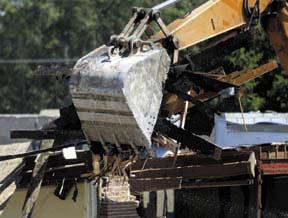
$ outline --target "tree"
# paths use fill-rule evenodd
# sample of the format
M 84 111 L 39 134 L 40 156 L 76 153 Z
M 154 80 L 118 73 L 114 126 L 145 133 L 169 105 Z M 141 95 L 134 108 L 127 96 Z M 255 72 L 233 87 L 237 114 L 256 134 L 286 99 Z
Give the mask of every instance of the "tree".
M 112 0 L 108 1 L 104 0 L 92 1 L 94 0 L 33 1 L 3 0 L 0 7 L 0 58 L 3 60 L 0 65 L 0 72 L 1 76 L 0 85 L 0 97 L 1 101 L 0 108 L 0 113 L 31 113 L 38 112 L 43 108 L 58 108 L 69 103 L 70 99 L 68 95 L 67 85 L 65 81 L 57 81 L 54 76 L 35 75 L 34 71 L 38 64 L 32 61 L 43 59 L 64 60 L 63 64 L 67 64 L 71 67 L 77 59 L 104 43 L 108 41 L 111 35 L 118 33 L 123 29 L 131 14 L 131 6 L 136 6 L 151 7 L 159 1 L 153 0 L 147 1 L 133 0 Z M 175 8 L 167 9 L 165 13 L 169 20 L 187 10 L 193 4 L 187 1 L 183 4 L 178 4 Z M 10 63 L 4 60 L 19 60 L 23 61 L 19 63 Z
M 111 35 L 120 33 L 130 18 L 132 6 L 151 7 L 160 2 L 156 0 L 96 0 L 74 0 L 48 1 L 42 0 L 38 1 L 28 0 L 2 0 L 0 4 L 0 62 L 0 73 L 1 77 L 0 84 L 0 97 L 1 101 L 0 108 L 0 113 L 35 113 L 44 108 L 58 108 L 68 104 L 71 100 L 68 93 L 66 81 L 57 81 L 54 76 L 38 76 L 33 72 L 39 63 L 31 63 L 26 60 L 51 59 L 64 62 L 62 64 L 72 67 L 76 60 L 102 44 L 108 42 Z M 283 101 L 287 100 L 286 91 L 286 76 L 278 69 L 275 73 L 267 75 L 260 79 L 250 82 L 246 85 L 247 93 L 243 98 L 243 103 L 245 110 L 261 110 L 270 109 L 280 111 L 286 110 L 287 106 Z M 236 69 L 252 68 L 270 59 L 275 58 L 275 55 L 263 33 L 259 27 L 254 41 L 249 48 L 241 48 L 225 58 L 222 62 L 226 62 L 230 72 Z M 182 1 L 171 7 L 163 10 L 162 14 L 166 23 L 168 23 L 206 0 L 194 0 L 192 1 Z M 6 60 L 20 60 L 26 59 L 18 64 L 8 64 Z M 238 110 L 235 106 L 231 107 L 227 103 L 223 110 Z

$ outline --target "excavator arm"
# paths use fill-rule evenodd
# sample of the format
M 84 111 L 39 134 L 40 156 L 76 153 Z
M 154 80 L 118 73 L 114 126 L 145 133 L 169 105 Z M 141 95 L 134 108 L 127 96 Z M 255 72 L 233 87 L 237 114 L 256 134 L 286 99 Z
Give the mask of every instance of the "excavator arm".
M 227 32 L 234 29 L 242 27 L 249 24 L 249 17 L 247 17 L 245 10 L 245 2 L 249 8 L 254 6 L 257 2 L 255 0 L 247 2 L 246 0 L 210 0 L 205 3 L 199 7 L 193 10 L 182 17 L 176 20 L 167 26 L 170 34 L 177 38 L 179 43 L 179 49 L 182 50 L 197 44 L 206 40 Z M 271 2 L 271 0 L 260 0 L 259 3 L 259 13 L 263 12 Z M 160 32 L 154 36 L 154 39 L 159 39 L 165 37 L 162 32 Z
M 233 30 L 241 28 L 245 30 L 249 29 L 254 19 L 262 18 L 262 25 L 284 68 L 288 73 L 288 51 L 287 47 L 288 37 L 288 5 L 287 1 L 259 0 L 210 0 L 182 17 L 177 19 L 166 27 L 170 33 L 178 42 L 179 48 L 177 49 L 182 50 L 198 44 L 199 43 Z M 158 40 L 168 37 L 161 32 L 159 32 L 151 38 Z
M 236 36 L 241 32 L 250 30 L 256 20 L 261 20 L 262 26 L 282 65 L 286 72 L 288 72 L 288 51 L 287 47 L 288 43 L 288 5 L 286 1 L 256 0 L 210 0 L 194 10 L 179 18 L 167 26 L 170 36 L 174 38 L 178 43 L 178 49 L 183 50 L 198 44 L 209 39 L 219 36 L 215 43 L 212 39 L 212 47 L 216 44 Z M 162 108 L 166 114 L 171 115 L 181 112 L 184 108 L 185 100 L 175 93 L 169 93 L 164 96 Z M 244 78 L 248 80 L 253 79 L 276 68 L 277 64 L 275 62 L 268 67 L 262 67 L 252 70 L 252 72 L 258 72 L 252 74 L 245 71 L 242 72 Z M 201 91 L 197 93 L 193 90 L 189 90 L 189 95 L 197 100 L 206 101 L 219 95 L 219 93 Z M 162 41 L 167 37 L 161 32 L 159 32 L 152 37 L 154 41 Z M 239 84 L 230 81 L 229 84 L 238 86 Z M 190 100 L 189 107 L 195 105 Z M 221 76 L 221 80 L 225 80 L 225 76 Z M 247 75 L 251 76 L 248 79 Z M 214 76 L 216 80 L 218 79 Z
M 262 18 L 264 28 L 284 67 L 288 72 L 287 59 L 287 51 L 285 47 L 287 40 L 287 2 L 281 2 L 274 0 L 209 0 L 201 6 L 190 12 L 166 26 L 161 17 L 160 10 L 178 1 L 176 0 L 169 0 L 152 8 L 134 8 L 132 17 L 120 34 L 111 36 L 109 43 L 98 48 L 80 59 L 74 67 L 70 80 L 70 93 L 81 124 L 83 132 L 89 144 L 107 154 L 117 153 L 122 154 L 125 149 L 138 154 L 144 147 L 149 154 L 153 156 L 152 142 L 156 136 L 173 139 L 177 141 L 188 136 L 192 139 L 184 145 L 200 151 L 204 154 L 218 158 L 221 150 L 218 146 L 188 131 L 179 131 L 176 136 L 174 131 L 168 131 L 173 125 L 167 125 L 166 118 L 174 114 L 179 113 L 196 104 L 201 104 L 219 95 L 221 91 L 229 87 L 238 86 L 249 80 L 275 69 L 278 65 L 274 61 L 253 70 L 235 72 L 228 75 L 211 72 L 206 73 L 189 71 L 181 64 L 180 51 L 217 36 L 221 38 L 230 37 L 242 31 L 248 31 L 256 20 Z M 156 22 L 161 32 L 151 34 L 151 22 Z M 146 32 L 147 37 L 143 37 Z
M 288 47 L 287 49 L 288 41 L 288 3 L 284 1 L 280 2 L 278 8 L 274 11 L 276 12 L 272 13 L 268 16 L 263 17 L 262 21 L 262 25 L 280 61 L 282 65 L 286 72 L 288 72 Z

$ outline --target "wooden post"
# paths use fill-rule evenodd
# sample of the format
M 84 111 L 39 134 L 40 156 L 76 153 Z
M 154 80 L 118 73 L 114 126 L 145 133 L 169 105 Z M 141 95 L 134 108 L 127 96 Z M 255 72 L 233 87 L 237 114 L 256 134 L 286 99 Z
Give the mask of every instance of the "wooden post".
M 241 186 L 241 190 L 243 194 L 244 199 L 244 203 L 243 207 L 244 205 L 243 214 L 243 218 L 249 218 L 249 213 L 250 197 L 249 186 Z
M 259 161 L 258 164 L 258 166 L 256 174 L 256 190 L 257 196 L 256 194 L 257 204 L 257 213 L 256 217 L 258 218 L 262 218 L 262 182 L 263 184 L 261 169 L 261 162 L 263 161 Z
M 144 198 L 150 197 L 149 198 L 149 199 L 150 200 L 146 199 L 146 206 L 145 208 L 145 202 L 144 205 L 144 218 L 149 218 L 154 217 L 152 218 L 156 217 L 156 199 L 157 195 L 156 197 L 156 192 L 147 192 L 147 197 Z
M 219 218 L 224 218 L 228 217 L 227 211 L 229 211 L 229 208 L 227 208 L 231 205 L 228 203 L 231 203 L 231 187 L 222 187 L 220 188 L 219 189 L 219 197 L 220 205 Z
M 167 218 L 171 218 L 175 217 L 174 214 L 174 190 L 172 189 L 168 189 L 170 190 L 166 190 L 167 201 L 166 206 L 167 206 L 166 215 Z
M 165 207 L 165 191 L 163 190 L 161 190 L 156 192 L 157 196 L 156 197 L 156 217 L 158 218 L 162 218 L 165 214 L 164 215 L 165 211 L 164 213 Z

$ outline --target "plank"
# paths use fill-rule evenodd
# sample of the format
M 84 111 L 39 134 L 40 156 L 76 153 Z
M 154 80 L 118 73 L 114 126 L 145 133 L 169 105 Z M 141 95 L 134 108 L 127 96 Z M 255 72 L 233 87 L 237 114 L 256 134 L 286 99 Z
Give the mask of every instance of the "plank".
M 65 159 L 62 152 L 59 152 L 55 154 L 49 156 L 48 161 L 48 168 L 53 168 L 61 166 L 78 164 L 81 163 L 85 163 L 88 165 L 86 166 L 91 165 L 92 159 L 90 150 L 83 150 L 85 151 L 77 150 L 79 151 L 76 150 L 77 159 Z M 30 156 L 25 158 L 25 164 L 24 171 L 32 170 L 34 168 L 36 156 Z
M 177 160 L 175 163 L 175 167 L 179 167 L 195 165 L 206 165 L 210 164 L 231 163 L 235 162 L 248 161 L 256 158 L 253 152 L 239 152 L 235 150 L 234 151 L 224 150 L 223 149 L 221 156 L 222 157 L 218 160 L 213 159 L 203 155 L 189 154 L 178 155 Z M 166 157 L 162 158 L 152 158 L 147 160 L 138 160 L 130 166 L 132 171 L 142 169 L 144 165 L 144 169 L 170 168 L 172 167 L 172 162 L 173 164 L 174 157 Z
M 37 156 L 35 166 L 33 170 L 32 177 L 30 184 L 29 184 L 25 199 L 22 210 L 22 218 L 31 218 L 34 207 L 38 197 L 43 179 L 44 173 L 46 169 L 49 156 L 49 153 L 42 153 Z M 43 140 L 42 143 L 41 148 L 46 149 L 48 149 L 52 147 L 54 143 L 54 140 Z
M 181 186 L 182 189 L 187 189 L 204 188 L 208 188 L 225 187 L 230 187 L 247 185 L 251 185 L 255 182 L 254 181 L 253 179 L 247 179 L 243 180 L 239 180 L 221 181 L 203 182 L 186 183 L 182 183 Z
M 0 183 L 2 184 L 3 182 L 6 178 L 8 176 L 20 166 L 23 161 L 23 158 L 17 158 L 13 160 L 11 160 L 1 161 L 0 164 L 1 171 L 0 176 Z M 5 145 L 1 145 L 0 148 L 0 154 L 1 156 L 9 154 L 14 155 L 25 152 L 30 148 L 30 142 L 27 142 L 23 143 L 17 143 Z
M 19 181 L 21 177 L 21 173 L 23 172 L 24 165 L 23 158 L 16 158 L 18 159 L 8 160 L 0 162 L 1 173 L 0 174 L 0 192 L 1 190 L 0 197 L 0 215 L 2 214 L 6 206 L 8 201 L 14 193 L 17 187 Z M 21 153 L 22 152 L 26 152 L 30 147 L 30 142 L 27 142 L 23 143 L 17 143 L 5 145 L 1 145 L 0 148 L 0 155 L 13 154 Z
M 187 179 L 214 178 L 223 178 L 243 175 L 247 175 L 254 176 L 254 169 L 253 171 L 250 162 L 239 162 L 241 163 L 221 164 L 209 165 L 205 166 L 201 165 L 197 166 L 193 166 L 173 168 L 159 169 L 153 169 L 134 171 L 132 173 L 133 176 L 138 179 L 153 178 L 183 178 Z
M 168 121 L 164 120 L 161 120 L 161 121 L 157 123 L 155 127 L 155 131 L 161 132 L 162 134 L 167 136 L 178 141 L 178 143 L 181 143 L 181 149 L 189 148 L 191 150 L 198 151 L 202 154 L 209 156 L 215 159 L 219 159 L 221 156 L 222 148 L 210 141 L 187 130 L 185 130 L 174 125 Z
M 196 92 L 191 92 L 190 96 L 199 101 L 204 102 L 214 99 L 212 98 L 219 97 L 221 88 L 229 87 L 229 83 L 231 88 L 233 86 L 238 86 L 242 85 L 247 82 L 265 74 L 277 68 L 278 67 L 277 62 L 273 60 L 269 62 L 254 69 L 243 70 L 241 71 L 236 71 L 227 75 L 223 76 L 219 76 L 218 78 L 210 78 L 203 76 L 205 75 L 194 74 L 195 79 L 197 77 L 201 78 L 205 77 L 205 80 L 209 80 L 206 85 L 208 85 L 210 89 L 208 89 L 203 92 L 197 94 Z M 183 111 L 184 107 L 184 101 L 179 97 L 175 94 L 170 93 L 165 97 L 164 95 L 164 102 L 163 100 L 164 110 L 170 115 L 172 115 Z M 190 103 L 189 108 L 195 105 Z
M 0 162 L 3 161 L 15 159 L 20 158 L 31 156 L 37 154 L 43 154 L 52 151 L 57 151 L 61 150 L 65 148 L 72 147 L 82 144 L 86 143 L 86 141 L 82 141 L 82 142 L 70 144 L 66 144 L 59 146 L 55 147 L 45 148 L 39 150 L 27 152 L 14 154 L 4 155 L 0 156 Z
M 83 163 L 81 164 L 76 164 L 68 166 L 58 167 L 52 168 L 45 172 L 43 177 L 43 181 L 42 185 L 51 184 L 53 184 L 57 182 L 62 180 L 65 176 L 66 179 L 75 179 L 75 178 L 79 179 L 83 179 L 88 177 L 91 176 L 91 172 L 93 171 L 92 166 L 87 166 Z M 23 176 L 22 181 L 21 179 L 20 187 L 26 188 L 30 183 L 33 177 L 31 172 L 26 172 Z
M 22 175 L 20 174 L 24 172 L 24 168 L 25 164 L 23 163 L 19 164 L 19 165 L 15 167 L 13 171 L 7 175 L 7 173 L 5 179 L 2 180 L 0 184 L 0 191 L 2 191 L 7 188 L 10 184 L 14 182 L 20 178 L 21 178 Z
M 6 207 L 9 200 L 12 196 L 16 190 L 17 186 L 15 181 L 14 181 L 3 190 L 0 195 L 0 214 L 1 216 L 4 211 L 5 207 Z

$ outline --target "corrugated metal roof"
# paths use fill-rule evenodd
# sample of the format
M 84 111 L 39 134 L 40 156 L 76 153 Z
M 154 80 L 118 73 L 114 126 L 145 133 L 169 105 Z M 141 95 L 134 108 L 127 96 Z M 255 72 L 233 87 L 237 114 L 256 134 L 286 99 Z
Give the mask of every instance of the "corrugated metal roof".
M 281 124 L 288 125 L 288 113 L 283 113 L 271 112 L 267 113 L 255 112 L 251 112 L 247 113 L 243 113 L 246 125 L 247 124 L 248 125 L 260 123 L 268 123 L 266 122 L 277 124 Z M 222 115 L 225 119 L 227 121 L 233 123 L 239 124 L 243 124 L 243 120 L 242 115 L 241 113 L 222 113 Z

